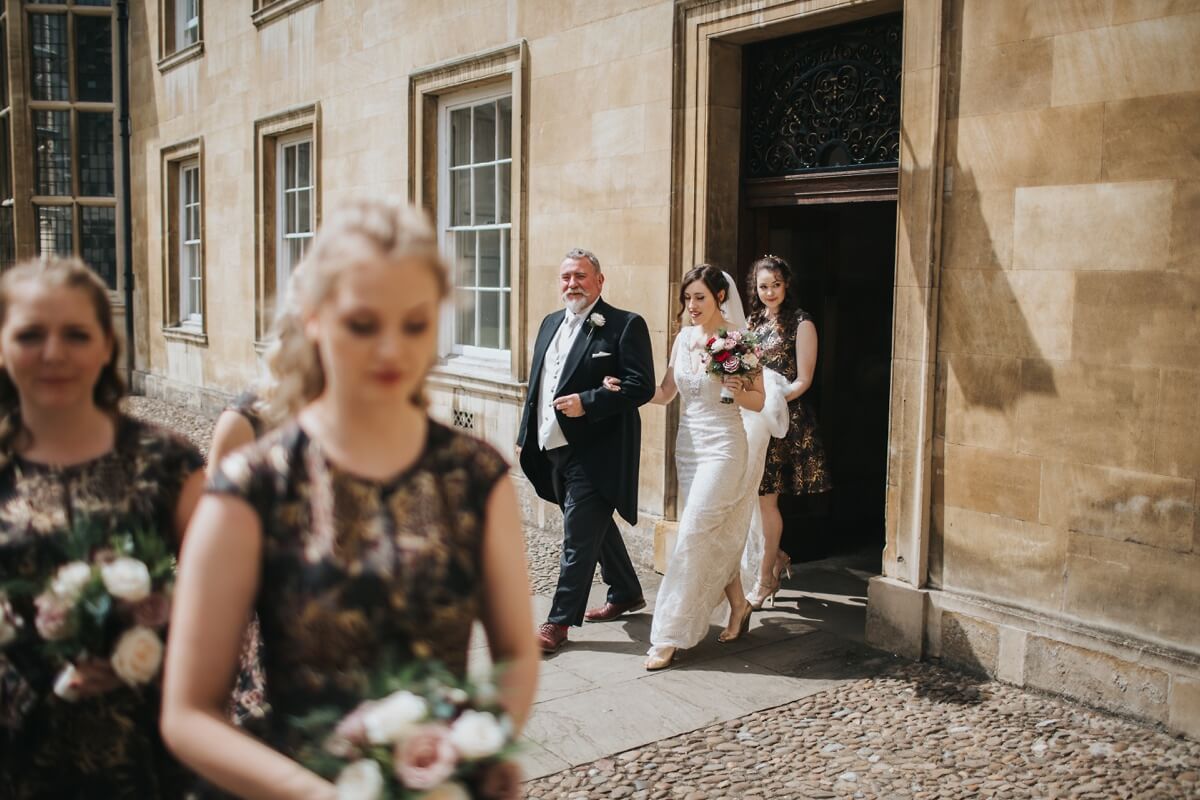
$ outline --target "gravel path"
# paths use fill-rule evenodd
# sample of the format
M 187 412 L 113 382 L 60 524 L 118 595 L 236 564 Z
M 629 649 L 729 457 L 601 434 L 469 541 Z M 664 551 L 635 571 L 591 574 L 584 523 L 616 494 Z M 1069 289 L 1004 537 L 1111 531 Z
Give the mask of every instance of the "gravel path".
M 661 798 L 754 800 L 812 798 L 1200 798 L 1200 743 L 1176 738 L 1124 719 L 1092 711 L 1078 705 L 926 664 L 902 664 L 877 677 L 858 680 L 796 702 L 716 725 L 526 783 L 528 798 Z

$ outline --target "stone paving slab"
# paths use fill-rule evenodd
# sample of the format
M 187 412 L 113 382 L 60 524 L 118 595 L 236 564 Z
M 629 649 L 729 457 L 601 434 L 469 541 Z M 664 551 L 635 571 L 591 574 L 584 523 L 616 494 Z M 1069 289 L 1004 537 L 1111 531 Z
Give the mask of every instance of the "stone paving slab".
M 728 612 L 721 608 L 714 612 L 708 637 L 696 647 L 681 653 L 673 667 L 649 674 L 644 668 L 657 575 L 643 580 L 650 606 L 645 610 L 609 623 L 590 623 L 570 630 L 568 645 L 543 660 L 538 697 L 524 735 L 531 746 L 521 757 L 527 778 L 539 778 L 562 770 L 564 764 L 575 766 L 825 691 L 862 675 L 863 664 L 891 659 L 835 632 L 849 625 L 851 635 L 861 629 L 864 586 L 860 578 L 847 581 L 844 572 L 836 570 L 809 570 L 804 580 L 820 598 L 787 589 L 792 600 L 754 614 L 749 633 L 731 644 L 715 641 Z M 550 599 L 536 595 L 532 600 L 536 621 L 545 619 Z M 603 602 L 605 587 L 597 584 L 591 592 L 590 604 Z

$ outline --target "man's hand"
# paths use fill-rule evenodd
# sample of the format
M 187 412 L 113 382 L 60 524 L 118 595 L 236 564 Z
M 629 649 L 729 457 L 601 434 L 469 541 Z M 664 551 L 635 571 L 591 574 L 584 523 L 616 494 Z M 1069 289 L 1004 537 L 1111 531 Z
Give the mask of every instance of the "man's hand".
M 572 418 L 582 417 L 585 413 L 580 396 L 578 393 L 557 398 L 553 401 L 555 409 L 562 413 L 566 416 Z

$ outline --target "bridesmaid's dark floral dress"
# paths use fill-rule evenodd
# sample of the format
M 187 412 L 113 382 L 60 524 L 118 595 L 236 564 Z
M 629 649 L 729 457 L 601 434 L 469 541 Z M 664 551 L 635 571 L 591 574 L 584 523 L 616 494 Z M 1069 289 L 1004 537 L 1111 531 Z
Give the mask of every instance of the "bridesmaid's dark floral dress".
M 268 710 L 265 699 L 265 678 L 262 666 L 262 645 L 258 619 L 255 614 L 250 621 L 243 639 L 239 670 L 230 702 L 229 714 L 237 724 L 243 725 L 249 720 L 264 717 Z M 266 431 L 266 424 L 258 410 L 259 398 L 254 392 L 246 391 L 237 396 L 226 409 L 242 416 L 251 427 L 255 440 L 261 438 Z
M 166 750 L 159 735 L 159 687 L 123 688 L 68 704 L 52 692 L 57 666 L 40 657 L 33 623 L 36 614 L 29 598 L 13 598 L 14 610 L 25 621 L 17 639 L 0 650 L 0 798 L 19 800 L 50 798 L 105 798 L 143 800 L 180 798 L 192 780 Z M 117 530 L 154 529 L 176 546 L 175 513 L 184 481 L 204 464 L 198 451 L 180 437 L 130 417 L 119 416 L 113 450 L 93 460 L 64 468 L 28 462 L 17 456 L 0 467 L 0 579 L 46 576 L 63 560 L 54 541 L 83 521 Z
M 364 478 L 334 464 L 294 420 L 223 460 L 207 491 L 242 498 L 255 510 L 263 526 L 262 572 L 256 606 L 261 628 L 268 714 L 265 719 L 246 722 L 247 727 L 286 754 L 294 752 L 287 724 L 288 716 L 302 715 L 315 706 L 332 705 L 350 711 L 362 698 L 368 675 L 384 660 L 437 659 L 458 675 L 465 674 L 469 636 L 483 604 L 482 545 L 489 494 L 509 467 L 493 447 L 430 420 L 424 447 L 414 464 L 386 482 Z
M 824 449 L 820 437 L 815 414 L 805 399 L 805 394 L 789 402 L 789 428 L 785 438 L 770 438 L 759 494 L 805 495 L 829 491 L 832 485 L 827 469 Z M 798 310 L 788 318 L 766 318 L 756 315 L 750 322 L 753 331 L 760 336 L 763 350 L 762 366 L 782 374 L 789 383 L 797 379 L 796 352 L 796 334 L 799 325 L 813 318 L 806 312 Z

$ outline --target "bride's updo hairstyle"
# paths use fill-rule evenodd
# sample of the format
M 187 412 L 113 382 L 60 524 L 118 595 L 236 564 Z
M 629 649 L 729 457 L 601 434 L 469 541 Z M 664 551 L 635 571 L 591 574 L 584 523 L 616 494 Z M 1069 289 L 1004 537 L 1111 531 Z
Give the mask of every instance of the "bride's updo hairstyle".
M 6 322 L 12 301 L 13 289 L 20 284 L 34 282 L 44 287 L 67 288 L 82 292 L 92 304 L 101 331 L 112 343 L 112 355 L 101 371 L 93 390 L 93 401 L 96 407 L 115 416 L 126 388 L 119 371 L 120 343 L 115 331 L 108 289 L 99 276 L 79 259 L 47 255 L 20 263 L 4 273 L 0 281 L 0 328 Z M 24 429 L 20 413 L 20 400 L 17 389 L 6 369 L 0 367 L 0 466 L 12 459 L 17 439 Z
M 273 342 L 266 355 L 272 381 L 263 399 L 268 417 L 275 425 L 294 414 L 325 391 L 325 374 L 316 345 L 305 336 L 304 323 L 331 296 L 338 277 L 347 270 L 373 262 L 395 265 L 416 260 L 426 265 L 436 279 L 439 300 L 444 300 L 449 294 L 448 271 L 438 251 L 435 234 L 423 212 L 397 198 L 362 198 L 347 202 L 332 213 L 320 227 L 307 254 L 291 276 L 285 301 L 281 304 L 272 330 Z M 420 405 L 424 404 L 423 392 L 419 388 L 412 400 Z
M 799 308 L 798 300 L 793 290 L 793 272 L 786 259 L 772 254 L 765 254 L 752 263 L 747 279 L 747 291 L 750 309 L 750 325 L 760 324 L 765 317 L 766 308 L 758 296 L 758 273 L 763 270 L 772 271 L 784 285 L 785 295 L 778 312 L 780 320 L 789 320 Z
M 728 296 L 729 284 L 723 272 L 720 268 L 708 263 L 703 263 L 695 266 L 685 274 L 680 284 L 679 299 L 680 308 L 677 314 L 677 320 L 681 326 L 686 308 L 685 294 L 688 286 L 697 281 L 702 281 L 713 297 L 719 307 Z

